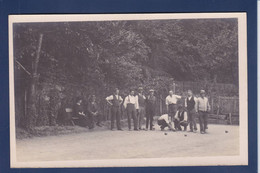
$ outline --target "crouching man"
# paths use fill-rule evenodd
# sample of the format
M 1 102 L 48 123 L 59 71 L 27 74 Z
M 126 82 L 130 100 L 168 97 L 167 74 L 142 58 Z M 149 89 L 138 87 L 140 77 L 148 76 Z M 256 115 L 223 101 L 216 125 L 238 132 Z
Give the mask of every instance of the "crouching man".
M 174 128 L 173 128 L 171 123 L 169 119 L 171 119 L 171 118 L 168 114 L 164 114 L 162 115 L 158 118 L 158 122 L 157 120 L 159 127 L 160 125 L 161 130 L 163 131 L 166 126 L 167 128 L 168 126 L 169 130 L 175 131 Z
M 176 130 L 178 130 L 182 131 L 181 125 L 182 126 L 184 127 L 184 131 L 188 130 L 187 129 L 188 123 L 188 118 L 187 113 L 182 106 L 179 106 L 174 118 L 174 125 Z

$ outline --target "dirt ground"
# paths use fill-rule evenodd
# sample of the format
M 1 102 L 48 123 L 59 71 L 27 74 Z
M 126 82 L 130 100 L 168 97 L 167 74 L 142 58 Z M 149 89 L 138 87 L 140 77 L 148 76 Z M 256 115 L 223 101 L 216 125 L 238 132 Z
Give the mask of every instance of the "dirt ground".
M 188 132 L 180 132 L 160 131 L 159 126 L 155 125 L 156 131 L 130 131 L 126 130 L 122 131 L 112 131 L 105 129 L 99 129 L 97 128 L 91 131 L 77 134 L 69 134 L 57 136 L 36 137 L 27 139 L 17 139 L 17 161 L 21 162 L 25 161 L 49 161 L 72 160 L 108 159 L 144 158 L 181 157 L 216 156 L 224 156 L 239 155 L 239 126 L 219 125 L 210 125 L 207 134 L 194 133 Z

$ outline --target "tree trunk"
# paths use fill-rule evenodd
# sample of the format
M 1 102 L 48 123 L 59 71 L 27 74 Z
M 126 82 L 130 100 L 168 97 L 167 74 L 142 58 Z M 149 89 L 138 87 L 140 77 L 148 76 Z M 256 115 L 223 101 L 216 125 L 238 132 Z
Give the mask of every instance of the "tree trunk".
M 37 87 L 39 77 L 38 72 L 38 66 L 40 55 L 41 48 L 42 42 L 43 34 L 40 34 L 38 46 L 37 53 L 36 51 L 36 56 L 35 60 L 32 65 L 32 72 L 33 72 L 31 77 L 31 84 L 29 92 L 28 105 L 28 112 L 26 120 L 26 127 L 28 131 L 32 131 L 36 124 L 37 112 L 36 103 L 37 99 L 36 96 L 37 92 L 36 85 Z

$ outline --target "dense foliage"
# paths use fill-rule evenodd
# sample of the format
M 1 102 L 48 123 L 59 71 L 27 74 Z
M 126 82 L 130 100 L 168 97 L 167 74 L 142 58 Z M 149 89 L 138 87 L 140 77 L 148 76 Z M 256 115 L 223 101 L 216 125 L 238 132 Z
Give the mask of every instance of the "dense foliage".
M 33 61 L 36 55 L 37 46 L 39 38 L 39 34 L 43 34 L 42 44 L 38 69 L 39 76 L 38 97 L 53 103 L 51 105 L 55 105 L 66 95 L 68 103 L 72 103 L 76 96 L 81 96 L 86 98 L 90 93 L 94 93 L 102 98 L 111 93 L 114 87 L 119 87 L 123 95 L 127 93 L 130 88 L 136 88 L 141 85 L 146 89 L 150 88 L 154 88 L 158 90 L 168 90 L 171 86 L 174 80 L 181 81 L 205 81 L 209 82 L 238 84 L 238 31 L 236 19 L 186 19 L 184 20 L 158 20 L 136 21 L 71 22 L 41 23 L 20 23 L 14 24 L 14 57 L 17 62 L 15 65 L 15 86 L 17 97 L 22 97 L 22 100 L 15 102 L 18 106 L 23 99 L 23 94 L 30 86 L 31 77 L 21 67 L 21 65 L 30 73 L 33 67 Z M 51 97 L 50 101 L 46 96 Z

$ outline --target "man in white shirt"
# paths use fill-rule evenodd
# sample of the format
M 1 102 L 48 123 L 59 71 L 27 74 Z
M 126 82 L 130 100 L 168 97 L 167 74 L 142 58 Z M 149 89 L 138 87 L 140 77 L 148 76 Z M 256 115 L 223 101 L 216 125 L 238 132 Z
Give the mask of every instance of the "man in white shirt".
M 172 122 L 173 120 L 173 119 L 177 109 L 177 103 L 178 99 L 181 99 L 181 96 L 173 94 L 173 92 L 171 89 L 169 92 L 169 95 L 167 96 L 165 101 L 168 114 L 171 118 Z
M 187 129 L 188 123 L 188 118 L 187 113 L 183 108 L 181 105 L 178 108 L 178 109 L 175 115 L 174 120 L 175 129 L 178 130 L 182 131 L 181 125 L 182 126 L 184 126 L 184 131 L 188 130 Z
M 117 129 L 119 130 L 122 130 L 120 121 L 121 117 L 121 105 L 123 101 L 122 97 L 119 94 L 119 90 L 120 89 L 116 88 L 114 94 L 106 98 L 107 103 L 110 105 L 111 105 L 111 130 L 113 130 L 114 126 L 114 122 L 116 118 Z
M 162 115 L 158 118 L 158 122 L 157 120 L 159 127 L 160 125 L 161 130 L 163 131 L 166 126 L 167 128 L 168 126 L 169 130 L 175 131 L 171 124 L 171 121 L 169 116 L 167 115 L 169 114 L 164 114 Z
M 209 102 L 207 97 L 205 97 L 205 91 L 203 90 L 201 90 L 200 93 L 201 96 L 197 99 L 197 108 L 199 115 L 200 129 L 200 133 L 202 134 L 206 133 L 206 129 L 208 129 L 208 112 L 210 111 L 210 107 Z
M 137 131 L 138 131 L 137 126 L 137 118 L 136 113 L 137 115 L 137 109 L 139 109 L 138 98 L 138 97 L 134 95 L 134 90 L 131 90 L 129 95 L 127 96 L 126 97 L 124 101 L 124 107 L 126 108 L 128 121 L 128 127 L 130 131 L 131 129 L 131 117 L 133 120 L 134 126 L 134 130 Z

